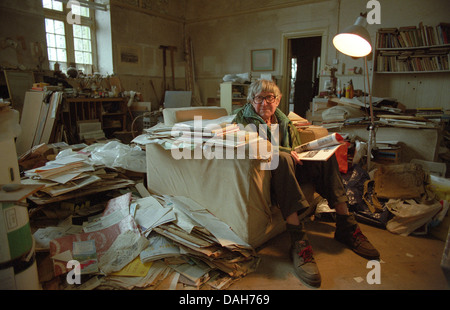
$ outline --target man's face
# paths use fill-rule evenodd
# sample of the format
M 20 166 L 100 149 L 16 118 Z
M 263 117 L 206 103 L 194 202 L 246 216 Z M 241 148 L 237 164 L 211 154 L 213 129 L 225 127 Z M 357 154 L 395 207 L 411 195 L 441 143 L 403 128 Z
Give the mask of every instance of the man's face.
M 253 99 L 252 104 L 257 114 L 265 121 L 270 119 L 275 112 L 279 104 L 281 99 L 281 95 L 276 96 L 270 92 L 262 92 L 255 95 Z

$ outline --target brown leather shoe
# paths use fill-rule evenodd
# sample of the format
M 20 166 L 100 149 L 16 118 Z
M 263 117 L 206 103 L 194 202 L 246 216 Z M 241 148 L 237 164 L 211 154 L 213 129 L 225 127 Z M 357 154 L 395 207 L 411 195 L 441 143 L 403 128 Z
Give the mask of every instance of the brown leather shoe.
M 294 270 L 295 274 L 306 284 L 313 287 L 320 287 L 321 283 L 321 276 L 319 272 L 318 268 L 313 256 L 313 251 L 311 246 L 308 240 L 304 239 L 302 240 L 298 240 L 293 243 L 291 251 L 291 256 L 293 260 Z
M 358 224 L 357 224 L 353 214 L 348 215 L 337 215 L 336 222 L 336 229 L 334 238 L 338 241 L 346 245 L 357 254 L 365 258 L 370 259 L 379 259 L 380 254 L 376 248 L 371 244 L 367 238 L 361 231 Z

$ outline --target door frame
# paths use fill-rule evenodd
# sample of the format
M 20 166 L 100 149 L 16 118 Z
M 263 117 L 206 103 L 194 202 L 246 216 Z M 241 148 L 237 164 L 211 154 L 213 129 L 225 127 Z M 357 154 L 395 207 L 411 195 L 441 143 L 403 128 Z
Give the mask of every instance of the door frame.
M 312 37 L 316 37 L 320 36 L 322 38 L 321 45 L 321 60 L 320 71 L 323 69 L 326 63 L 328 47 L 328 38 L 329 34 L 328 28 L 310 28 L 312 29 L 282 33 L 282 44 L 281 48 L 282 62 L 282 68 L 281 77 L 282 75 L 281 89 L 283 97 L 279 107 L 287 116 L 289 109 L 289 105 L 288 101 L 289 95 L 290 65 L 289 58 L 290 60 L 290 40 L 295 39 Z M 319 81 L 319 85 L 321 85 L 322 81 L 320 77 Z

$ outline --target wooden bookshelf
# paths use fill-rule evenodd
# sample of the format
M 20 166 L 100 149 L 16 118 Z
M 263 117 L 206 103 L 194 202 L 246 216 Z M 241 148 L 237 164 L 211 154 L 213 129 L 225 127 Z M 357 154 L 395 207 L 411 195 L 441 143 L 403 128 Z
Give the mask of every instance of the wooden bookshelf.
M 228 82 L 224 82 L 220 84 L 220 106 L 225 108 L 230 115 L 237 109 L 243 106 L 247 101 L 247 95 L 249 84 L 244 84 Z
M 450 44 L 450 23 L 441 23 L 436 26 L 429 26 L 419 22 L 419 26 L 411 26 L 396 28 L 380 28 L 376 37 L 375 64 L 374 68 L 376 73 L 429 73 L 450 72 L 449 60 Z
M 97 120 L 101 123 L 101 127 L 107 138 L 112 138 L 115 131 L 126 131 L 127 104 L 124 98 L 118 97 L 116 98 L 65 98 L 65 103 L 67 104 L 68 120 L 65 125 L 71 132 L 74 139 L 74 143 L 80 142 L 78 135 L 78 121 Z

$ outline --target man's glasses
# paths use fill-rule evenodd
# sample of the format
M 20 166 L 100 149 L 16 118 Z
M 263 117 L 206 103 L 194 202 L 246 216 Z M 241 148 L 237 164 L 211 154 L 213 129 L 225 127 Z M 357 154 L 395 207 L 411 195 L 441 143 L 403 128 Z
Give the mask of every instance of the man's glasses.
M 254 98 L 254 102 L 258 104 L 261 104 L 265 99 L 266 103 L 270 104 L 274 103 L 277 97 L 278 96 L 271 95 L 267 95 L 269 96 L 255 96 Z

